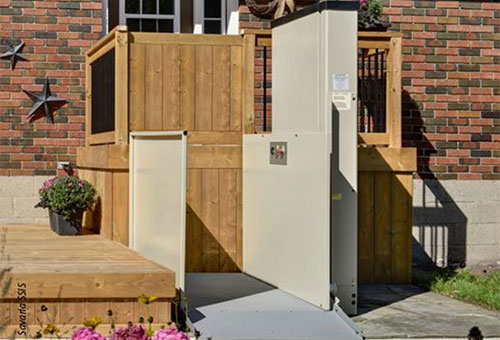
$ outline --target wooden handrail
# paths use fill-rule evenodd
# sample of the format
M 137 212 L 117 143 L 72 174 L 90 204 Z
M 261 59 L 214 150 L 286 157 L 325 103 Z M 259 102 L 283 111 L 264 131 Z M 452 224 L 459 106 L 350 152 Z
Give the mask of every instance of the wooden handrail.
M 128 32 L 128 30 L 127 26 L 126 26 L 121 25 L 114 28 L 107 34 L 103 37 L 86 52 L 86 56 L 89 57 L 91 56 L 99 50 L 110 41 L 114 40 L 117 32 Z

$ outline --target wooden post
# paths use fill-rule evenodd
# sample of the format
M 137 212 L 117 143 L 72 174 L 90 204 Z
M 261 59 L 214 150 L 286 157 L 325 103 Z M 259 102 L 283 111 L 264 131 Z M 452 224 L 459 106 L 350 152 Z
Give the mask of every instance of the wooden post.
M 255 68 L 255 44 L 256 38 L 255 34 L 245 34 L 243 40 L 244 57 L 243 64 L 244 68 L 243 75 L 243 105 L 244 127 L 244 134 L 253 134 L 255 131 L 254 122 L 255 124 L 254 109 L 254 98 L 255 76 L 254 72 Z
M 90 63 L 88 55 L 86 57 L 86 62 L 85 69 L 86 73 L 85 96 L 85 116 L 86 114 L 85 120 L 86 124 L 85 131 L 85 145 L 88 146 L 90 145 L 91 125 L 91 111 L 92 89 L 91 85 L 92 83 L 91 75 L 92 75 Z
M 128 34 L 127 26 L 118 26 L 115 35 L 115 144 L 120 145 L 128 145 L 128 125 L 129 121 L 128 102 L 128 96 L 129 90 L 128 86 L 129 54 Z
M 401 131 L 402 127 L 401 114 L 401 88 L 402 84 L 401 80 L 402 56 L 402 37 L 392 37 L 390 41 L 390 46 L 387 65 L 387 95 L 386 99 L 387 105 L 387 131 L 389 134 L 389 147 L 402 147 L 402 135 Z

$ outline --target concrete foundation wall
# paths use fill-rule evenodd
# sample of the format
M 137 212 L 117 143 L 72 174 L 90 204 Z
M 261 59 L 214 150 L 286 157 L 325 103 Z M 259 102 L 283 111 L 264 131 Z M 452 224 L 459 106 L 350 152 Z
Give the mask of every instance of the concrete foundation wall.
M 42 186 L 43 182 L 52 177 L 42 176 L 0 176 L 0 224 L 11 223 L 48 223 L 48 213 L 46 209 L 34 208 L 34 206 L 38 201 L 38 189 Z
M 426 267 L 435 264 L 439 266 L 456 265 L 474 266 L 488 264 L 500 264 L 500 181 L 414 180 L 413 219 L 413 264 L 420 267 Z M 35 209 L 34 205 L 38 202 L 38 191 L 44 181 L 50 178 L 45 176 L 0 176 L 0 223 L 48 223 L 48 212 L 44 209 Z
M 488 264 L 498 264 L 500 260 L 500 181 L 428 180 L 414 180 L 413 217 L 413 261 L 416 266 L 428 266 L 435 262 L 438 266 L 457 265 L 474 266 Z

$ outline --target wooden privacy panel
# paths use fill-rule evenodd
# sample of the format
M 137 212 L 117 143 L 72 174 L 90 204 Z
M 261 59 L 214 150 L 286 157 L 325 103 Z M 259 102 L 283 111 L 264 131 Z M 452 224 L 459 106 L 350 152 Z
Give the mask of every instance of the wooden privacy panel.
M 411 254 L 412 198 L 412 185 L 413 177 L 411 173 L 382 172 L 374 171 L 360 171 L 358 177 L 359 184 L 358 213 L 358 277 L 359 283 L 411 283 Z
M 140 33 L 131 33 L 130 58 L 130 131 L 153 131 L 188 130 L 187 219 L 186 238 L 186 272 L 237 272 L 242 266 L 242 204 L 241 200 L 242 174 L 241 147 L 242 143 L 243 61 L 243 38 L 235 36 L 155 35 Z
M 229 44 L 203 45 L 184 44 L 178 41 L 155 44 L 141 43 L 136 38 L 136 42 L 130 45 L 130 131 L 186 130 L 191 131 L 241 131 L 242 73 L 242 46 Z

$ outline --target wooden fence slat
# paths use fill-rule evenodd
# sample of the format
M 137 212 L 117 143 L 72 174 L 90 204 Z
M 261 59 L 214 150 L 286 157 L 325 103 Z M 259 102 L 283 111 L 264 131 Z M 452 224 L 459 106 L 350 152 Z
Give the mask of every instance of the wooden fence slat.
M 212 92 L 213 70 L 213 59 L 212 46 L 196 46 L 195 80 L 195 131 L 208 131 L 212 130 Z
M 39 323 L 46 325 L 50 323 L 53 324 L 60 324 L 60 303 L 53 300 L 48 300 L 50 301 L 35 302 L 35 318 L 38 324 Z M 44 313 L 41 309 L 43 304 L 47 309 Z
M 110 308 L 109 301 L 102 300 L 98 299 L 99 300 L 87 301 L 85 304 L 84 318 L 89 319 L 93 317 L 99 317 L 103 320 L 107 320 L 108 319 L 107 312 Z
M 84 317 L 84 308 L 85 310 L 84 303 L 80 300 L 70 300 L 63 303 L 62 302 L 60 307 L 61 315 L 61 323 L 66 325 L 71 324 L 79 324 L 83 321 Z
M 237 175 L 237 224 L 236 228 L 237 246 L 237 264 L 240 270 L 243 270 L 243 197 L 242 174 L 242 170 L 238 168 Z
M 255 86 L 254 77 L 255 66 L 254 62 L 255 54 L 255 42 L 256 38 L 254 34 L 244 35 L 243 46 L 244 44 L 244 52 L 243 85 L 243 96 L 242 101 L 244 121 L 244 133 L 249 134 L 253 134 L 255 129 L 254 124 L 255 120 L 254 113 L 255 110 L 254 105 L 255 97 L 254 99 Z
M 219 246 L 218 241 L 219 235 L 219 170 L 215 169 L 202 169 L 202 220 L 203 224 L 202 233 L 202 268 L 204 272 L 217 272 L 219 269 Z
M 145 129 L 145 104 L 144 100 L 145 94 L 145 44 L 132 44 L 130 48 L 131 59 L 130 64 L 130 129 L 133 131 L 140 131 Z
M 207 131 L 195 131 L 188 133 L 188 144 L 192 144 L 207 145 L 214 144 L 218 145 L 222 144 L 231 145 L 242 145 L 242 136 L 241 132 L 229 132 Z
M 230 131 L 230 96 L 231 66 L 230 62 L 231 58 L 231 46 L 215 46 L 213 49 L 213 92 L 212 94 L 213 98 L 212 102 L 213 106 L 212 110 L 213 114 L 212 122 L 214 131 Z
M 391 254 L 391 208 L 392 204 L 391 195 L 391 173 L 387 172 L 377 172 L 375 175 L 375 229 L 374 237 L 375 241 L 375 272 L 374 277 L 375 283 L 384 282 L 390 282 L 391 278 L 392 261 Z
M 358 269 L 358 279 L 360 283 L 374 283 L 374 261 L 375 257 L 374 240 L 374 216 L 375 210 L 374 177 L 375 177 L 373 172 L 359 172 L 358 179 L 359 184 L 358 203 L 359 201 L 358 212 Z
M 99 197 L 100 204 L 100 208 L 97 214 L 95 214 L 94 218 L 98 218 L 100 222 L 100 234 L 106 238 L 111 240 L 113 233 L 113 194 L 112 190 L 113 184 L 113 177 L 111 171 L 96 171 L 96 180 L 95 187 Z
M 124 300 L 112 301 L 109 307 L 113 312 L 113 316 L 115 323 L 119 324 L 121 323 L 125 324 L 129 321 L 137 321 L 133 319 L 133 309 L 135 302 Z
M 205 169 L 234 168 L 242 168 L 242 157 L 241 146 L 231 145 L 227 146 L 209 145 L 188 145 L 188 156 L 187 165 L 188 169 L 198 168 Z
M 220 255 L 219 260 L 220 270 L 223 272 L 232 272 L 237 271 L 238 268 L 236 264 L 237 260 L 237 173 L 238 169 L 221 169 L 219 172 L 219 229 Z
M 162 80 L 163 64 L 162 60 L 163 56 L 162 45 L 147 45 L 145 55 L 145 91 L 144 95 L 145 101 L 145 110 L 146 114 L 145 121 L 145 126 L 146 130 L 158 130 L 162 125 L 162 99 L 163 87 Z
M 125 246 L 129 246 L 129 227 L 128 223 L 129 217 L 129 173 L 124 171 L 114 171 L 112 174 L 112 201 L 113 206 L 112 210 L 113 218 L 112 239 L 119 242 Z
M 231 121 L 231 125 L 230 130 L 242 132 L 242 75 L 243 65 L 242 46 L 231 46 L 231 76 L 230 97 Z
M 201 209 L 202 199 L 201 195 L 202 191 L 202 170 L 198 169 L 189 169 L 187 172 L 187 208 L 186 231 L 186 272 L 202 272 L 202 229 L 203 227 L 201 217 L 202 219 L 202 213 Z
M 184 45 L 181 46 L 180 75 L 180 96 L 181 116 L 183 129 L 190 131 L 194 130 L 195 126 L 195 46 Z
M 396 173 L 392 175 L 392 234 L 391 245 L 393 257 L 392 258 L 392 277 L 391 282 L 397 284 L 407 283 L 411 279 L 410 275 L 411 269 L 411 256 L 407 256 L 409 252 L 411 255 L 411 228 L 412 222 L 411 218 L 412 196 L 412 174 L 398 174 Z
M 162 111 L 163 121 L 163 130 L 172 130 L 177 131 L 182 129 L 181 115 L 180 94 L 180 45 L 167 44 L 169 45 L 163 45 L 163 99 Z

